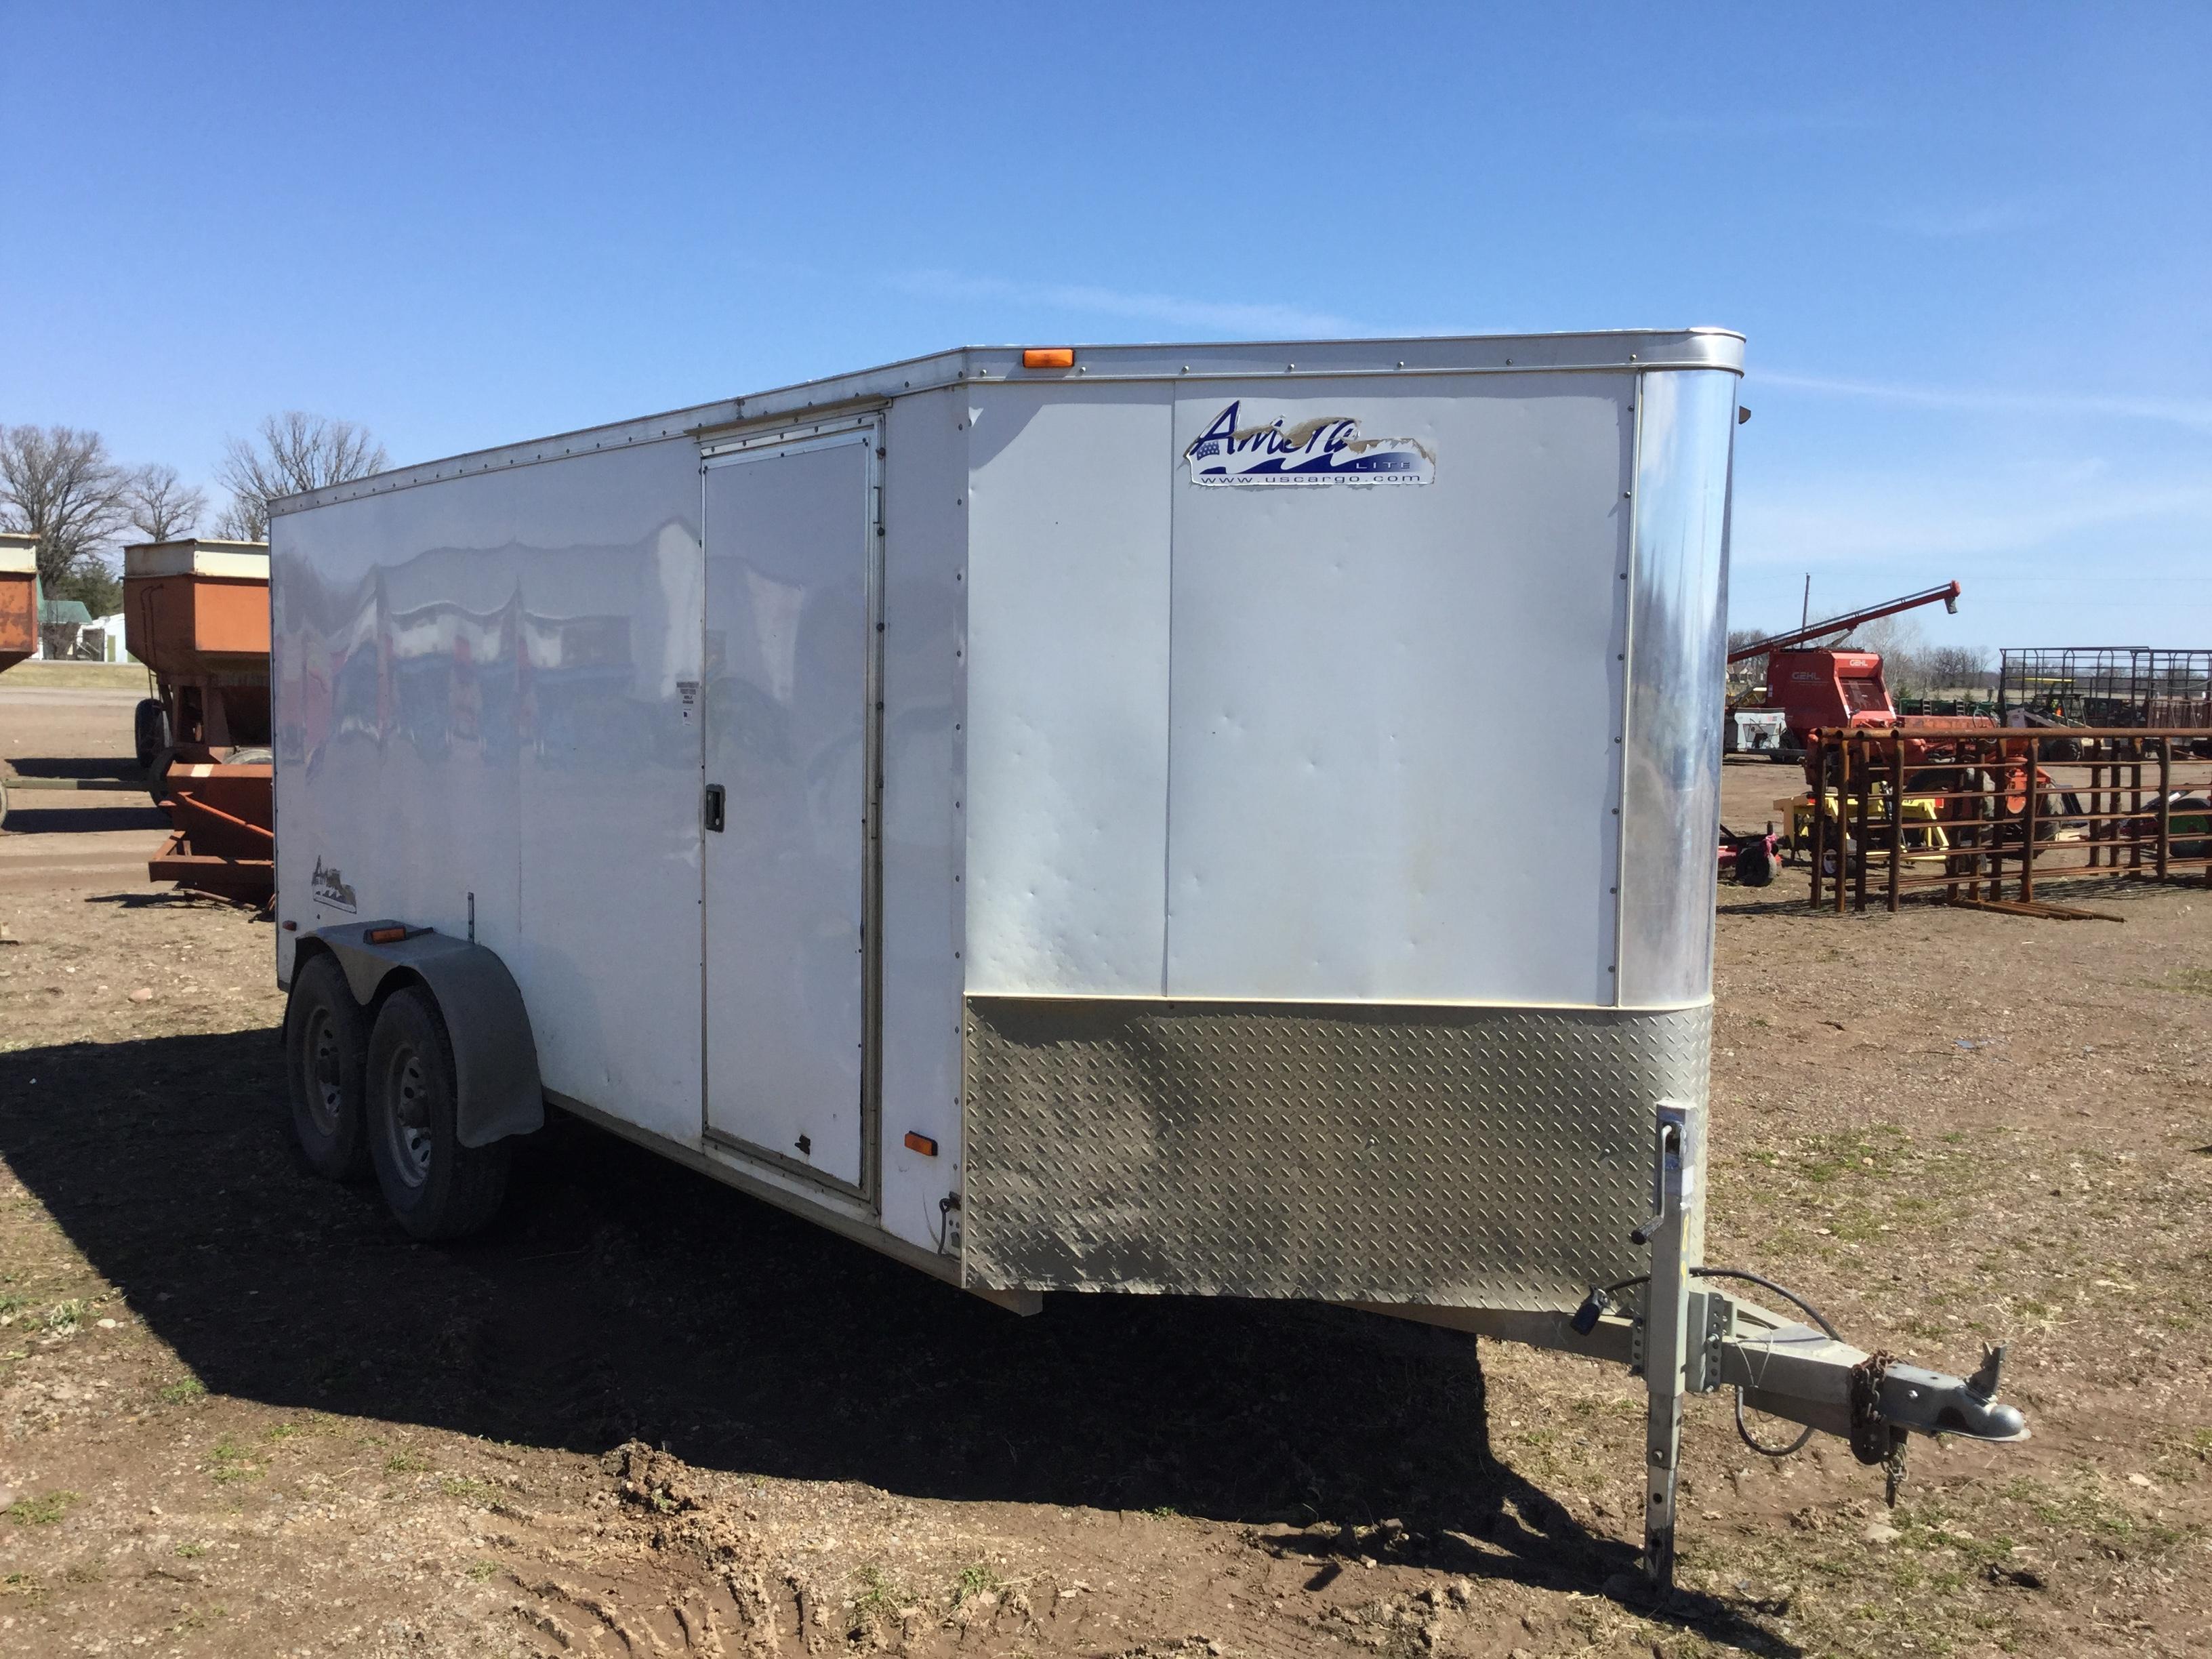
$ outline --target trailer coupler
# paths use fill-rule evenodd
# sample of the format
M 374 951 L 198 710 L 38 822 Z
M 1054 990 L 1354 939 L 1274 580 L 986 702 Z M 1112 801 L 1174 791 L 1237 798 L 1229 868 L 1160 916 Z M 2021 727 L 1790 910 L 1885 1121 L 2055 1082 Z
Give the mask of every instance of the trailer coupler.
M 1846 1438 L 1862 1462 L 1883 1462 L 1899 1438 L 1908 1433 L 1950 1434 L 1996 1442 L 2024 1440 L 2029 1434 L 2021 1412 L 1996 1399 L 2006 1348 L 1989 1349 L 1975 1374 L 1964 1379 L 1856 1348 L 1832 1334 L 1716 1290 L 1692 1291 L 1692 1330 L 1705 1333 L 1704 1352 L 1689 1354 L 1684 1378 L 1687 1392 L 1705 1392 L 1731 1385 L 1740 1390 L 1745 1407 Z

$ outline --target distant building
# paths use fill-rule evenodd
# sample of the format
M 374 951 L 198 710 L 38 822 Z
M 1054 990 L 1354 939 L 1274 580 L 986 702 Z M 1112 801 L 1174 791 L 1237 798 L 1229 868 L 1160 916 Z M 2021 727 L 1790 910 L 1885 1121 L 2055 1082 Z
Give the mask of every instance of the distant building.
M 118 661 L 126 660 L 125 616 L 120 612 L 95 619 L 81 601 L 47 599 L 40 602 L 38 657 L 47 660 Z

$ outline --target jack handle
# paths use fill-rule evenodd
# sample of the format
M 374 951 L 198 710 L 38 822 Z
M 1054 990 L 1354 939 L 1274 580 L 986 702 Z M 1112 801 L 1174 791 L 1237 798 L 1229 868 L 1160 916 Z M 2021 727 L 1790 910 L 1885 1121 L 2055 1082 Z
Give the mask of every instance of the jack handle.
M 1680 1129 L 1679 1124 L 1663 1121 L 1656 1126 L 1655 1142 L 1654 1195 L 1655 1214 L 1630 1234 L 1631 1243 L 1639 1247 L 1647 1246 L 1668 1220 L 1668 1203 L 1667 1173 L 1669 1152 L 1679 1154 Z

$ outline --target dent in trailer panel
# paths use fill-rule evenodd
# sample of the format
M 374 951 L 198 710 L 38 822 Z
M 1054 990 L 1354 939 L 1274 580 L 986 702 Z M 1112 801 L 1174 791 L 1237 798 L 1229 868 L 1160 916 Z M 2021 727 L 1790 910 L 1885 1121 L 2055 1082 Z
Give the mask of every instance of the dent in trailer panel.
M 1160 995 L 1164 983 L 1169 703 L 1169 634 L 1172 387 L 1140 384 L 1085 386 L 1072 398 L 1062 387 L 1022 386 L 978 390 L 970 401 L 968 878 L 968 994 Z
M 690 1143 L 699 1136 L 698 677 L 700 568 L 696 450 L 684 441 L 643 446 L 338 501 L 273 521 L 280 908 L 305 929 L 386 915 L 460 937 L 473 934 L 508 964 L 530 1008 L 546 1087 Z
M 1534 374 L 1382 382 L 1231 381 L 1184 392 L 1176 406 L 1176 442 L 1187 455 L 1203 446 L 1234 403 L 1244 429 L 1341 434 L 1407 466 L 1382 485 L 1340 471 L 1314 484 L 1211 487 L 1179 473 L 1175 490 L 1168 995 L 1593 1006 L 1609 1003 L 1617 834 L 1613 765 L 1620 701 L 1618 573 L 1626 544 L 1629 380 Z

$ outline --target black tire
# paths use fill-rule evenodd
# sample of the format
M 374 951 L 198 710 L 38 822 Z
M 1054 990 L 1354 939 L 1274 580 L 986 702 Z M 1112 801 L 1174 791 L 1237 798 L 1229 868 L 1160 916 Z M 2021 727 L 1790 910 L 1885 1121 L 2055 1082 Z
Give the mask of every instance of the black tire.
M 149 768 L 155 756 L 171 744 L 167 709 L 160 699 L 149 697 L 140 701 L 134 709 L 133 726 L 135 747 L 137 762 L 142 769 Z
M 1739 847 L 1734 866 L 1736 880 L 1741 884 L 1757 888 L 1771 884 L 1775 875 L 1773 860 L 1767 848 L 1763 842 L 1755 842 Z
M 252 745 L 235 749 L 224 757 L 220 763 L 225 765 L 273 765 L 273 751 L 270 747 L 264 745 Z
M 459 1145 L 455 1124 L 456 1083 L 450 1038 L 434 998 L 418 985 L 396 991 L 383 1005 L 370 1036 L 366 1067 L 370 1159 L 388 1206 L 404 1230 L 421 1240 L 451 1240 L 477 1233 L 494 1220 L 503 1198 L 509 1163 L 509 1143 L 502 1139 L 477 1149 Z
M 161 806 L 167 799 L 167 779 L 176 758 L 173 749 L 164 747 L 155 754 L 147 766 L 147 783 L 151 799 L 156 806 Z
M 368 1023 L 334 957 L 320 954 L 313 957 L 295 972 L 284 1024 L 288 1086 L 295 1135 L 306 1164 L 317 1174 L 335 1181 L 360 1181 L 370 1172 L 364 1105 Z

